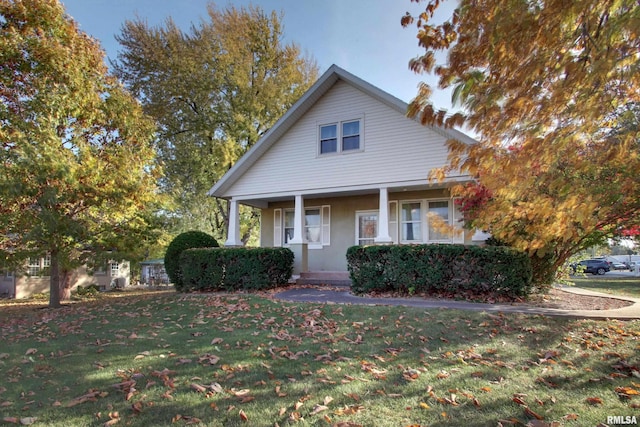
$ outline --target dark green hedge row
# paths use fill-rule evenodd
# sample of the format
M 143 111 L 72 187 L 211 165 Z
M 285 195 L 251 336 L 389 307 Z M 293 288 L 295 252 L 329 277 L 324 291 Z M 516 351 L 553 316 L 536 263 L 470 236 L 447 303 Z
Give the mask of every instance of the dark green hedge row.
M 185 250 L 180 257 L 180 262 L 182 274 L 182 286 L 176 289 L 181 292 L 211 290 L 259 290 L 273 288 L 279 285 L 287 283 L 292 274 L 294 256 L 292 251 L 287 248 L 200 248 Z
M 532 291 L 532 270 L 530 260 L 525 254 L 506 247 L 472 246 L 445 244 L 430 245 L 362 246 L 349 247 L 347 257 L 353 292 L 360 293 L 375 291 L 394 291 L 402 293 L 445 293 L 463 295 L 486 295 L 487 299 L 491 297 L 524 297 Z

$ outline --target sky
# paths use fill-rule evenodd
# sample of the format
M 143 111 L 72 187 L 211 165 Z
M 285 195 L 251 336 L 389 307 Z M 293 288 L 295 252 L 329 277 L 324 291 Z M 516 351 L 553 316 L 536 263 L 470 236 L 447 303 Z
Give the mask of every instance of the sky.
M 409 60 L 425 51 L 418 46 L 415 25 L 405 28 L 400 25 L 400 19 L 407 11 L 415 16 L 424 9 L 425 3 L 418 4 L 408 0 L 220 0 L 214 4 L 221 9 L 233 4 L 236 8 L 252 5 L 261 7 L 265 12 L 275 11 L 283 14 L 284 41 L 297 43 L 304 53 L 316 60 L 322 73 L 334 64 L 408 103 L 417 94 L 419 82 L 424 81 L 436 88 L 437 80 L 429 75 L 417 75 L 408 69 Z M 79 25 L 81 30 L 99 40 L 109 59 L 115 60 L 120 46 L 114 36 L 120 33 L 122 25 L 126 20 L 144 19 L 152 26 L 163 24 L 170 16 L 178 26 L 188 33 L 191 24 L 207 18 L 207 0 L 61 0 L 67 12 Z M 450 110 L 450 92 L 439 91 L 431 98 L 435 107 Z M 451 0 L 447 2 L 449 10 L 452 6 Z

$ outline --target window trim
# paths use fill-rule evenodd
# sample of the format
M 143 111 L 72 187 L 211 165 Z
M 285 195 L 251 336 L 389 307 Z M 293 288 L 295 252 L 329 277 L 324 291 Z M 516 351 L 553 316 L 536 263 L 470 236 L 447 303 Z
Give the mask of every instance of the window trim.
M 364 152 L 364 114 L 363 114 L 350 119 L 328 121 L 326 122 L 318 123 L 317 130 L 317 156 L 322 157 L 353 153 Z M 356 149 L 344 149 L 344 139 L 343 128 L 344 124 L 351 123 L 353 122 L 358 122 L 359 132 L 358 134 L 359 138 L 359 147 Z M 329 126 L 336 126 L 336 151 L 322 153 L 322 128 Z

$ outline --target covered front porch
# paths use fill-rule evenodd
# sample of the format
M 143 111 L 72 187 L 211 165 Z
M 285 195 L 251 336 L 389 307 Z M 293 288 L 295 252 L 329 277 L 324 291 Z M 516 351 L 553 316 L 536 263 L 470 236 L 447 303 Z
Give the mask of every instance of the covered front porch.
M 241 246 L 239 216 L 240 204 L 261 208 L 261 224 L 260 247 L 288 247 L 295 253 L 294 276 L 298 279 L 314 283 L 338 281 L 346 284 L 348 280 L 346 254 L 348 247 L 356 245 L 383 245 L 403 243 L 419 243 L 464 242 L 466 236 L 445 236 L 436 233 L 427 220 L 428 214 L 438 214 L 451 225 L 460 220 L 449 191 L 450 184 L 427 184 L 423 181 L 365 188 L 355 188 L 301 193 L 292 195 L 278 194 L 253 198 L 234 198 L 230 200 L 230 217 L 228 238 L 224 246 Z

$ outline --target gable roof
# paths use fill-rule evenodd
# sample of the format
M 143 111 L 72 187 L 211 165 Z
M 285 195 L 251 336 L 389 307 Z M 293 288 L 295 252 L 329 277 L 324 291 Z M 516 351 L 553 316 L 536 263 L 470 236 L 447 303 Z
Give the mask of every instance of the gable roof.
M 336 82 L 340 80 L 352 86 L 406 116 L 408 104 L 371 84 L 333 64 L 311 87 L 263 136 L 257 143 L 234 164 L 208 192 L 208 196 L 224 197 L 225 192 L 278 140 L 306 113 L 310 110 L 317 101 L 330 90 Z M 475 142 L 472 138 L 454 129 L 445 129 L 440 127 L 430 126 L 428 127 L 448 139 L 455 139 L 469 144 Z

